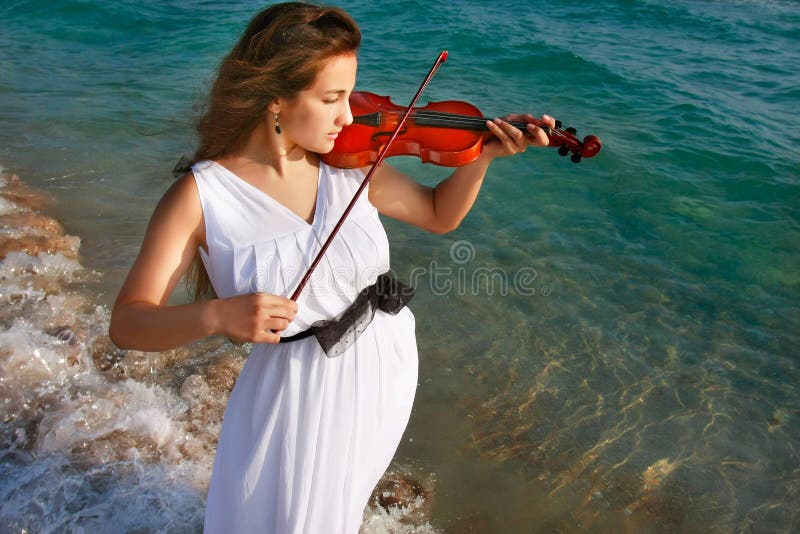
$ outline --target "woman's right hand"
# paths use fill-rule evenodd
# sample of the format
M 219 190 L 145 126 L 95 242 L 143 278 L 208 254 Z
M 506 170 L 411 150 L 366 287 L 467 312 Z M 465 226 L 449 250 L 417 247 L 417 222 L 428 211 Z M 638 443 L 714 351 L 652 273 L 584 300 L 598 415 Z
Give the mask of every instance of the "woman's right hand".
M 262 293 L 254 293 L 214 301 L 213 307 L 218 333 L 222 334 L 237 342 L 268 343 L 278 343 L 280 339 L 279 332 L 287 328 L 294 318 L 297 312 L 297 303 L 282 296 Z

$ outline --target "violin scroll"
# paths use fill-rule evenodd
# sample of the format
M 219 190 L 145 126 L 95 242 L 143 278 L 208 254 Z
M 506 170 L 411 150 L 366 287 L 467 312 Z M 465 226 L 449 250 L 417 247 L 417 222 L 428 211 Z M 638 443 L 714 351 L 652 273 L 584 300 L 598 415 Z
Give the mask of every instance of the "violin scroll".
M 557 119 L 555 123 L 556 128 L 550 128 L 543 122 L 535 119 L 534 124 L 543 129 L 550 139 L 549 146 L 558 148 L 558 155 L 564 156 L 571 155 L 570 159 L 575 163 L 579 162 L 584 158 L 590 158 L 597 154 L 602 148 L 602 144 L 600 140 L 597 136 L 591 135 L 585 136 L 581 142 L 576 136 L 577 130 L 572 127 L 561 129 L 562 123 Z

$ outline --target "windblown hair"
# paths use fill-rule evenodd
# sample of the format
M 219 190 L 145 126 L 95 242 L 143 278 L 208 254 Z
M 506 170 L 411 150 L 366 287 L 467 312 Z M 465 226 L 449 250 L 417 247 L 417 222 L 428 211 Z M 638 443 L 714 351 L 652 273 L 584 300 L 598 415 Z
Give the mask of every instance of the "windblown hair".
M 266 8 L 255 16 L 231 52 L 223 59 L 210 93 L 207 109 L 198 122 L 199 144 L 191 162 L 224 157 L 242 146 L 260 122 L 266 118 L 269 104 L 277 98 L 290 99 L 311 85 L 326 59 L 338 55 L 357 51 L 361 38 L 360 30 L 353 19 L 342 9 L 297 2 L 286 2 Z M 201 259 L 196 255 L 186 276 L 186 281 L 196 300 L 215 296 Z

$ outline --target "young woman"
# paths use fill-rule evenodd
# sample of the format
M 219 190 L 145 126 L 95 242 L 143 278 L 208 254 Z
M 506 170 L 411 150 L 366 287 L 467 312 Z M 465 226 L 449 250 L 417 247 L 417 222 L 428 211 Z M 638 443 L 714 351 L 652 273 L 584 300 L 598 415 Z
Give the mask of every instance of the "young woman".
M 358 327 L 339 357 L 328 357 L 316 338 L 303 336 L 315 322 L 338 318 L 389 269 L 389 245 L 378 212 L 439 234 L 455 229 L 474 203 L 490 161 L 548 142 L 544 132 L 531 124 L 527 136 L 500 119 L 487 123 L 494 136 L 474 163 L 461 167 L 434 188 L 424 186 L 386 164 L 378 169 L 296 303 L 288 299 L 364 177 L 364 169 L 337 169 L 320 162 L 320 155 L 330 151 L 339 132 L 352 121 L 348 99 L 355 85 L 360 29 L 342 9 L 288 2 L 265 9 L 252 20 L 237 45 L 223 61 L 211 92 L 209 107 L 199 124 L 200 143 L 191 169 L 168 190 L 155 209 L 138 256 L 115 302 L 110 328 L 111 339 L 120 347 L 149 351 L 165 350 L 206 336 L 218 335 L 253 343 L 252 351 L 237 381 L 226 409 L 208 496 L 205 526 L 207 532 L 357 533 L 370 494 L 392 458 L 408 420 L 417 382 L 417 358 L 413 315 L 406 307 L 389 313 L 380 310 Z M 178 280 L 188 272 L 201 299 L 187 305 L 166 305 Z M 531 122 L 530 115 L 517 115 L 512 119 Z

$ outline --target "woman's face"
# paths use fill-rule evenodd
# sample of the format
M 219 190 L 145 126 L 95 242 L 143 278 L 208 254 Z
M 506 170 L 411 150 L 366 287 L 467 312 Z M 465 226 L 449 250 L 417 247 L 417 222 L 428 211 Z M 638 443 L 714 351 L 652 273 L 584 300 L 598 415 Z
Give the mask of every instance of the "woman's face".
M 351 123 L 353 119 L 349 104 L 349 97 L 355 85 L 357 65 L 356 54 L 350 53 L 331 57 L 327 60 L 311 86 L 297 94 L 294 98 L 280 101 L 279 119 L 283 138 L 287 141 L 301 146 L 307 150 L 318 153 L 327 153 L 332 149 L 337 136 L 343 127 Z

